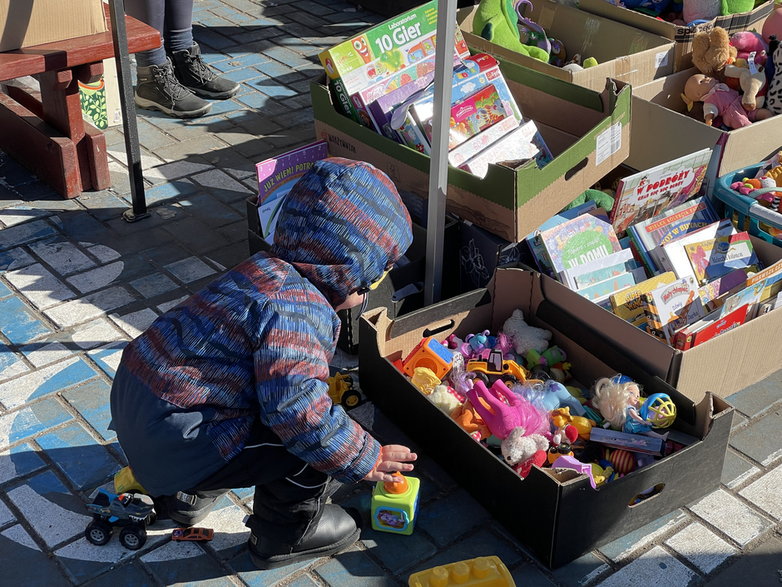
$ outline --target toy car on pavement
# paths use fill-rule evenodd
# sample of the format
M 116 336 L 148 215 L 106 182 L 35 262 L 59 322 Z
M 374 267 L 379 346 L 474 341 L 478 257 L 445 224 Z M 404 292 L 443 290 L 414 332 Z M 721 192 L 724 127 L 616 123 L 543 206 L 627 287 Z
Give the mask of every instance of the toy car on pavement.
M 211 541 L 214 535 L 214 531 L 213 529 L 198 527 L 189 527 L 185 528 L 176 528 L 172 530 L 171 539 L 175 541 Z
M 127 493 L 115 494 L 99 488 L 91 503 L 87 504 L 87 509 L 94 517 L 85 530 L 85 537 L 90 543 L 101 546 L 109 542 L 115 526 L 121 527 L 119 538 L 120 543 L 129 550 L 137 550 L 143 546 L 146 541 L 146 527 L 154 522 L 156 518 L 153 501 L 149 496 L 138 493 Z
M 345 373 L 337 372 L 328 378 L 329 390 L 329 395 L 333 402 L 341 404 L 346 408 L 353 408 L 357 406 L 361 403 L 361 396 L 358 391 L 354 389 L 354 383 L 352 377 Z

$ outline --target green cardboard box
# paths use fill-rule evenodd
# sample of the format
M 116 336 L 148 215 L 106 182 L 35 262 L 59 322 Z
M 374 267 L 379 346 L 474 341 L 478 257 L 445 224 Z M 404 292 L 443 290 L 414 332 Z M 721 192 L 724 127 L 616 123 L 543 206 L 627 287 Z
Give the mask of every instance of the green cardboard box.
M 457 168 L 449 168 L 447 198 L 449 211 L 511 242 L 519 241 L 620 164 L 629 154 L 631 90 L 629 86 L 617 91 L 615 82 L 607 81 L 603 92 L 586 89 L 500 59 L 502 72 L 525 118 L 533 119 L 555 158 L 546 167 L 538 168 L 533 160 L 514 168 L 491 164 L 484 179 Z M 428 192 L 430 161 L 429 157 L 378 134 L 337 112 L 325 85 L 316 83 L 310 86 L 317 138 L 328 141 L 330 155 L 365 160 L 387 173 L 400 189 L 426 196 Z

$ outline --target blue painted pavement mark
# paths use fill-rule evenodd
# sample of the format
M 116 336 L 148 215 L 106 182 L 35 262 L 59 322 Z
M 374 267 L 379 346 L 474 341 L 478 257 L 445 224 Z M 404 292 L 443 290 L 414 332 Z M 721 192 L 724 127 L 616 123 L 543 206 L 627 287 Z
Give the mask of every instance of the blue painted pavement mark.
M 9 296 L 13 293 L 5 284 L 1 279 L 0 282 L 0 298 L 4 298 Z
M 33 311 L 17 297 L 11 297 L 0 301 L 0 330 L 13 344 L 23 344 L 41 336 L 53 332 L 45 323 L 38 319 Z
M 120 467 L 118 462 L 110 455 L 106 449 L 95 441 L 79 423 L 75 422 L 65 427 L 55 430 L 36 438 L 37 442 L 56 465 L 77 488 L 82 490 L 94 488 L 110 479 Z
M 47 554 L 41 551 L 33 539 L 21 525 L 17 524 L 0 533 L 0 569 L 2 569 L 2 582 L 6 585 L 33 585 L 32 577 L 35 577 L 35 583 L 49 587 L 69 586 L 69 584 L 62 576 L 54 560 L 49 558 Z
M 315 573 L 330 585 L 342 587 L 360 587 L 385 586 L 389 584 L 384 572 L 365 552 L 358 550 L 352 550 L 338 555 L 332 560 L 321 566 L 317 567 Z
M 0 417 L 0 448 L 7 446 L 28 438 L 48 429 L 73 419 L 70 415 L 54 397 L 37 403 L 16 412 L 10 413 Z
M 121 357 L 122 351 L 127 344 L 127 341 L 117 341 L 109 347 L 104 347 L 90 351 L 86 354 L 110 377 L 113 378 Z
M 110 408 L 110 385 L 100 379 L 95 379 L 83 385 L 67 391 L 63 395 L 64 399 L 79 412 L 84 419 L 99 433 L 104 440 L 109 441 L 116 439 L 116 434 L 108 428 L 111 419 Z
M 28 444 L 23 444 L 16 447 L 11 451 L 8 450 L 0 453 L 0 485 L 15 478 L 24 476 L 46 465 L 33 447 Z
M 82 383 L 97 376 L 97 372 L 88 365 L 81 359 L 72 358 L 63 362 L 56 363 L 0 385 L 0 399 L 6 408 L 11 409 L 21 406 L 29 402 Z
M 153 579 L 142 570 L 135 564 L 127 564 L 113 569 L 90 582 L 88 587 L 152 587 L 156 585 Z

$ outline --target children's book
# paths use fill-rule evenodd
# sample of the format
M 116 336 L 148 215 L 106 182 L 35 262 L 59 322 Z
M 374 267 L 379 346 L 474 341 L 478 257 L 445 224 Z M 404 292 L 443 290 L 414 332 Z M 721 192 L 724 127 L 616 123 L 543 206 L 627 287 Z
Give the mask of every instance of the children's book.
M 719 298 L 736 287 L 745 287 L 747 280 L 747 274 L 745 270 L 741 269 L 736 269 L 699 287 L 699 295 L 704 305 L 709 310 L 713 310 L 721 305 L 724 301 Z
M 637 268 L 577 290 L 580 295 L 594 301 L 604 299 L 612 294 L 634 285 L 645 279 L 645 273 L 643 268 Z
M 635 285 L 610 296 L 610 301 L 613 313 L 625 320 L 632 323 L 636 322 L 640 318 L 644 318 L 643 300 L 642 295 L 662 285 L 670 284 L 677 280 L 674 272 L 665 272 L 645 280 Z
M 581 215 L 592 211 L 596 209 L 596 205 L 594 201 L 589 201 L 570 209 L 562 211 L 546 220 L 536 231 L 526 236 L 525 240 L 536 263 L 540 271 L 550 276 L 554 276 L 549 260 L 542 242 L 540 239 L 540 232 L 544 231 L 557 225 Z M 602 216 L 607 220 L 607 215 Z
M 624 178 L 618 184 L 613 208 L 611 212 L 611 221 L 616 232 L 620 234 L 626 230 L 629 225 L 652 217 L 666 210 L 677 206 L 697 195 L 701 188 L 712 153 L 712 149 L 706 148 Z
M 642 295 L 644 312 L 646 316 L 650 332 L 670 343 L 672 334 L 674 330 L 701 318 L 705 313 L 697 291 L 697 287 L 694 278 L 680 278 L 672 283 L 660 286 Z
M 651 273 L 658 273 L 664 270 L 660 265 L 656 255 L 659 247 L 684 235 L 709 225 L 719 220 L 719 216 L 715 211 L 709 199 L 704 196 L 698 196 L 680 205 L 669 209 L 648 219 L 637 222 L 628 227 L 627 232 L 634 242 L 639 253 Z
M 540 233 L 540 237 L 554 271 L 559 272 L 596 259 L 604 257 L 620 250 L 619 241 L 611 224 L 591 214 L 584 214 Z
M 673 345 L 675 349 L 686 350 L 704 342 L 722 333 L 735 328 L 739 326 L 745 322 L 748 306 L 745 304 L 735 309 L 726 315 L 721 317 L 719 310 L 710 313 L 700 320 L 682 328 L 675 333 Z
M 633 257 L 632 250 L 622 249 L 603 258 L 582 264 L 570 269 L 566 269 L 558 274 L 559 281 L 563 283 L 573 290 L 581 289 L 610 278 L 618 276 L 638 267 L 638 264 Z
M 327 141 L 318 141 L 256 164 L 256 168 L 259 188 L 258 207 L 261 235 L 267 242 L 272 243 L 274 230 L 282 203 L 296 182 L 318 161 L 328 157 Z
M 699 242 L 686 244 L 684 248 L 689 260 L 696 278 L 701 285 L 726 274 L 733 270 L 746 268 L 756 273 L 758 260 L 747 232 L 743 231 L 733 235 L 725 235 Z
M 727 298 L 720 308 L 720 317 L 725 316 L 740 306 L 748 305 L 746 320 L 754 318 L 760 301 L 762 300 L 762 295 L 766 285 L 766 280 L 761 280 L 740 290 Z
M 736 230 L 730 219 L 722 219 L 698 230 L 691 232 L 664 244 L 656 249 L 659 265 L 666 270 L 673 270 L 679 278 L 690 277 L 695 278 L 695 274 L 685 249 L 686 245 L 706 240 L 735 234 Z

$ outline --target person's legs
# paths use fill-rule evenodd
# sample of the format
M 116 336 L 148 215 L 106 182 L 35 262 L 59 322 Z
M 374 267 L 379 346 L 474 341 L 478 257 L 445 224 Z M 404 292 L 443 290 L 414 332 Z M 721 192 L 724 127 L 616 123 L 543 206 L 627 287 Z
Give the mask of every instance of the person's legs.
M 126 0 L 125 5 L 125 12 L 129 15 L 159 31 L 163 41 L 165 26 L 165 7 L 166 0 Z M 166 62 L 166 52 L 164 46 L 135 54 L 137 66 L 148 67 L 152 65 L 164 65 Z
M 193 0 L 165 0 L 165 25 L 164 33 L 166 50 L 170 53 L 177 51 L 187 50 L 191 48 L 193 44 L 192 22 L 193 8 Z

